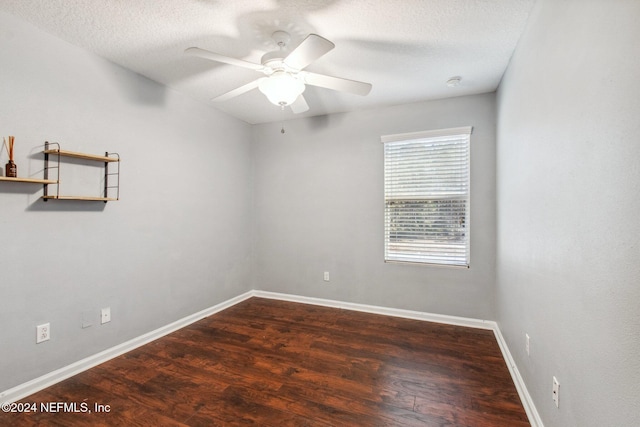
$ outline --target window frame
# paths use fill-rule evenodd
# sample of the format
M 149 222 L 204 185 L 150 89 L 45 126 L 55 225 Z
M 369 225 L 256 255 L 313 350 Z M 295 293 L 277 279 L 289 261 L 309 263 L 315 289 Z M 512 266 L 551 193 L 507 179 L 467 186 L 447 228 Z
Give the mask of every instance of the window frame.
M 384 262 L 457 268 L 470 268 L 471 236 L 470 237 L 471 197 L 470 175 L 471 171 L 471 135 L 473 130 L 471 126 L 381 136 L 383 145 L 384 181 L 383 191 L 384 199 Z M 390 175 L 397 179 L 398 175 L 397 165 L 390 166 L 391 146 L 395 144 L 396 154 L 399 146 L 408 147 L 415 143 L 410 150 L 420 150 L 422 155 L 434 156 L 436 144 L 446 144 L 447 140 L 453 141 L 451 145 L 463 143 L 465 152 L 462 156 L 453 156 L 456 160 L 463 159 L 456 165 L 467 168 L 463 176 L 457 176 L 447 182 L 449 188 L 454 188 L 453 193 L 448 195 L 441 194 L 437 191 L 430 193 L 419 177 L 416 181 L 418 186 L 411 182 L 409 192 L 414 189 L 427 195 L 397 197 L 398 185 L 388 182 Z M 436 232 L 431 234 L 427 231 L 415 231 L 415 225 L 407 234 L 414 239 L 407 238 L 399 246 L 418 247 L 417 251 L 390 250 L 391 240 L 391 224 L 394 219 L 407 219 L 406 214 L 390 214 L 390 203 L 399 203 L 397 209 L 400 213 L 403 209 L 402 202 L 406 202 L 408 206 L 421 204 L 422 219 L 427 219 L 431 222 L 422 222 L 420 229 L 424 230 L 433 226 L 437 216 L 444 212 L 449 220 L 455 219 L 456 213 L 452 206 L 463 206 L 462 210 L 464 215 L 460 221 L 461 226 L 452 231 L 452 228 L 439 228 Z M 436 241 L 446 249 L 439 250 L 425 249 Z M 456 233 L 463 236 L 461 249 L 459 238 L 454 237 Z M 436 237 L 444 234 L 449 234 L 448 238 Z M 423 148 L 426 142 L 432 148 Z M 395 175 L 389 171 L 395 167 Z M 460 193 L 464 187 L 467 192 Z M 451 249 L 447 255 L 446 248 Z M 419 239 L 426 236 L 430 239 Z M 422 248 L 424 252 L 418 253 Z

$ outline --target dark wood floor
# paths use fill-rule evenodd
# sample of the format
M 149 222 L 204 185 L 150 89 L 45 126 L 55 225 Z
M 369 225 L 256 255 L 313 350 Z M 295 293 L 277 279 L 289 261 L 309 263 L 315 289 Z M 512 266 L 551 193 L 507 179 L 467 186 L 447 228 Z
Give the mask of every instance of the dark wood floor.
M 0 414 L 0 425 L 23 426 L 41 425 L 66 426 L 233 426 L 238 425 L 281 426 L 530 426 L 492 331 L 460 327 L 259 298 L 251 298 L 226 310 L 26 398 L 21 402 L 76 404 L 75 413 L 72 406 L 58 406 L 59 413 Z M 96 413 L 96 403 L 109 411 Z

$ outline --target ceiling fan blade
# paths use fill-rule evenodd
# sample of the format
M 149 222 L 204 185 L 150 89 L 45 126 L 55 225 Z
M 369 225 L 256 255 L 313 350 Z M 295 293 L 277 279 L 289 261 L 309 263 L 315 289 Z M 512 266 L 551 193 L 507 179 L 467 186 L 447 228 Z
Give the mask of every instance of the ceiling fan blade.
M 245 93 L 249 91 L 258 87 L 260 81 L 266 77 L 262 77 L 249 83 L 232 90 L 217 97 L 211 99 L 211 101 L 218 102 L 222 102 Z
M 250 62 L 235 58 L 229 57 L 202 49 L 197 47 L 191 47 L 185 50 L 185 54 L 199 57 L 215 61 L 250 69 L 258 71 L 263 71 L 265 67 L 263 65 Z
M 308 72 L 304 72 L 304 82 L 311 85 L 335 90 L 342 91 L 364 96 L 370 92 L 372 88 L 372 84 L 358 81 L 340 78 Z
M 298 96 L 298 97 L 290 106 L 293 113 L 297 114 L 305 112 L 309 110 L 309 107 L 305 99 L 302 94 Z
M 283 62 L 290 67 L 298 70 L 302 69 L 331 50 L 335 47 L 334 43 L 322 37 L 315 34 L 310 34 L 285 58 Z

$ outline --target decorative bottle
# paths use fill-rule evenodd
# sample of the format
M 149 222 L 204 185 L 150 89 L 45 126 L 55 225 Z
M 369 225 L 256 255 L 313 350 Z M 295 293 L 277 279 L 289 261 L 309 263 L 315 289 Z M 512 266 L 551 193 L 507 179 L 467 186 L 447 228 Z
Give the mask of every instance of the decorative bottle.
M 9 160 L 7 164 L 6 163 L 5 173 L 6 177 L 17 177 L 17 166 L 13 160 Z

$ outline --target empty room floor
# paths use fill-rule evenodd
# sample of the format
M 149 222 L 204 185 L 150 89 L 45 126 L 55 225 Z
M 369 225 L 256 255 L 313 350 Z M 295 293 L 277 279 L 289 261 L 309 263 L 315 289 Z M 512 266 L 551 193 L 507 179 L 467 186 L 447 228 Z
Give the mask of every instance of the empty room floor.
M 0 413 L 0 425 L 24 426 L 49 425 L 72 426 L 122 425 L 193 426 L 226 426 L 245 425 L 268 426 L 530 426 L 526 414 L 492 331 L 260 298 L 251 298 L 225 310 L 59 383 L 22 400 L 36 410 L 29 413 Z

